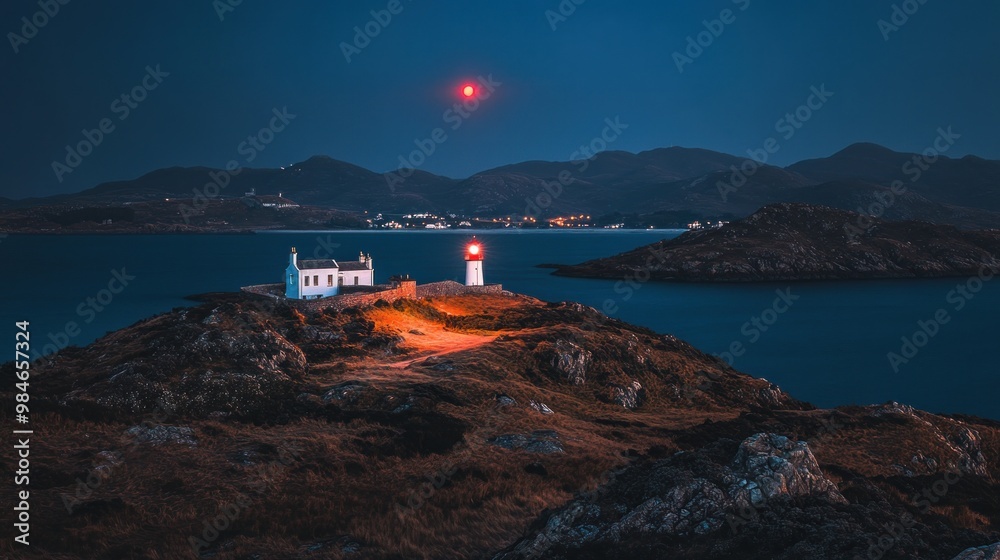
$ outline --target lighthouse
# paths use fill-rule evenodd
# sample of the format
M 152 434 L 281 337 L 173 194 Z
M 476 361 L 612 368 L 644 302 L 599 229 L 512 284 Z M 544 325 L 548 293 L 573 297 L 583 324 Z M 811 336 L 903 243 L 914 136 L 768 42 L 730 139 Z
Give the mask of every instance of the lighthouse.
M 483 252 L 481 244 L 474 238 L 466 248 L 465 256 L 466 266 L 466 277 L 465 286 L 484 286 L 483 265 Z

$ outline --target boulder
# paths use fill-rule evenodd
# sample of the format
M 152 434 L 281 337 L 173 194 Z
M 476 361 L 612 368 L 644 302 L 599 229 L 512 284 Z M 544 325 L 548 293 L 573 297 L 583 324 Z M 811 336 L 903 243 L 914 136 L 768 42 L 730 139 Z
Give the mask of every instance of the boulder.
M 554 354 L 550 360 L 551 365 L 560 377 L 575 385 L 585 384 L 587 371 L 592 359 L 592 353 L 573 342 L 565 340 L 558 340 L 553 349 Z
M 743 480 L 755 483 L 760 490 L 760 499 L 765 502 L 776 497 L 821 496 L 832 502 L 846 504 L 847 500 L 840 493 L 835 483 L 826 478 L 806 442 L 793 440 L 777 434 L 759 433 L 744 440 L 741 444 L 732 465 L 734 472 L 743 476 Z
M 190 427 L 160 425 L 152 426 L 138 425 L 127 429 L 125 433 L 133 438 L 138 443 L 147 443 L 153 445 L 160 445 L 169 443 L 174 444 L 183 444 L 192 446 L 196 446 L 197 442 Z
M 533 400 L 532 399 L 529 403 L 530 408 L 542 414 L 548 415 L 555 414 L 546 404 Z
M 529 434 L 505 434 L 493 437 L 486 441 L 490 444 L 510 450 L 522 450 L 531 453 L 551 454 L 564 452 L 558 433 L 552 430 L 537 430 Z

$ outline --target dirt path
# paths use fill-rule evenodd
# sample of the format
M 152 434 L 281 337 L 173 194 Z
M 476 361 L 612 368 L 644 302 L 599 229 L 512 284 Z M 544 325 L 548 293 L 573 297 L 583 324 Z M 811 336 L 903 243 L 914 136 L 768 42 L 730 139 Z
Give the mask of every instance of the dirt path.
M 474 336 L 475 340 L 458 340 L 451 344 L 447 349 L 422 355 L 414 358 L 388 364 L 392 368 L 404 368 L 409 367 L 412 363 L 434 357 L 444 356 L 449 354 L 479 347 L 495 340 L 495 336 L 488 337 Z M 451 333 L 457 336 L 471 337 L 475 335 L 462 335 L 455 333 Z
M 386 364 L 393 368 L 405 368 L 418 361 L 480 347 L 493 341 L 502 333 L 491 333 L 487 335 L 462 333 L 447 330 L 439 323 L 429 320 L 400 313 L 393 310 L 380 310 L 369 313 L 369 317 L 376 322 L 376 328 L 390 329 L 404 339 L 402 347 L 415 353 L 414 357 Z

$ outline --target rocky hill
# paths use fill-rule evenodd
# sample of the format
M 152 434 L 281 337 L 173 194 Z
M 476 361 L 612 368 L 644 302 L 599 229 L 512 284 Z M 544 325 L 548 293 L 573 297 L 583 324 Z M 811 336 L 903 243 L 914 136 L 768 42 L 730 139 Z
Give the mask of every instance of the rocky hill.
M 1000 266 L 1000 230 L 960 231 L 953 227 L 913 221 L 889 221 L 829 208 L 802 204 L 784 203 L 765 207 L 746 219 L 728 224 L 721 228 L 690 231 L 672 240 L 666 240 L 625 253 L 576 265 L 558 267 L 554 274 L 569 276 L 605 278 L 621 278 L 639 273 L 656 280 L 702 282 L 749 282 L 969 276 L 979 274 L 983 267 L 996 271 Z
M 285 209 L 262 206 L 257 199 L 220 199 L 196 208 L 189 204 L 190 211 L 180 209 L 179 203 L 159 199 L 120 205 L 112 204 L 79 206 L 65 205 L 22 207 L 13 209 L 0 207 L 0 231 L 23 234 L 62 234 L 97 233 L 120 234 L 175 233 L 241 233 L 259 230 L 350 229 L 361 229 L 369 226 L 361 216 L 328 208 L 305 206 Z
M 623 323 L 575 303 L 552 303 L 506 294 L 406 300 L 346 311 L 305 314 L 282 304 L 232 294 L 151 318 L 33 365 L 31 415 L 32 548 L 13 550 L 10 538 L 0 543 L 3 557 L 72 559 L 565 558 L 839 559 L 858 557 L 945 559 L 1000 540 L 1000 424 L 975 418 L 934 416 L 899 404 L 820 410 L 796 400 L 765 380 L 752 378 L 674 338 Z M 0 366 L 0 399 L 13 400 L 13 364 Z M 0 457 L 0 468 L 15 471 L 13 455 Z M 2 419 L 10 425 L 11 407 L 3 407 Z

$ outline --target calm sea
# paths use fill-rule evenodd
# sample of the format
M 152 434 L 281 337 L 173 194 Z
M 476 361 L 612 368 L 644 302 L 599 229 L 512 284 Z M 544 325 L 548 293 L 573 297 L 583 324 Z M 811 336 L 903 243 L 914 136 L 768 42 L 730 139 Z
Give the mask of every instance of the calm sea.
M 953 291 L 967 279 L 742 285 L 684 285 L 559 278 L 535 266 L 540 263 L 573 263 L 622 252 L 680 232 L 604 231 L 476 232 L 486 249 L 486 282 L 501 282 L 508 289 L 551 301 L 571 300 L 611 311 L 618 318 L 677 336 L 706 351 L 720 354 L 736 348 L 740 356 L 730 355 L 736 368 L 773 381 L 796 397 L 822 406 L 877 403 L 894 400 L 935 412 L 964 413 L 1000 419 L 1000 378 L 997 374 L 997 312 L 1000 308 L 1000 281 L 972 282 L 965 294 Z M 308 232 L 205 236 L 13 236 L 0 240 L 0 259 L 3 263 L 0 316 L 12 334 L 14 321 L 30 320 L 35 349 L 62 344 L 85 345 L 106 333 L 149 316 L 192 303 L 182 299 L 187 295 L 215 291 L 233 291 L 248 284 L 281 282 L 290 246 L 297 246 L 302 259 L 315 256 L 355 260 L 360 250 L 373 255 L 377 282 L 405 272 L 421 282 L 464 278 L 463 248 L 472 232 L 428 231 L 389 232 Z M 903 336 L 917 343 L 903 354 Z M 890 351 L 908 361 L 890 364 Z M 920 320 L 931 335 L 917 334 Z M 948 322 L 931 323 L 936 313 Z M 776 305 L 778 290 L 786 294 Z

